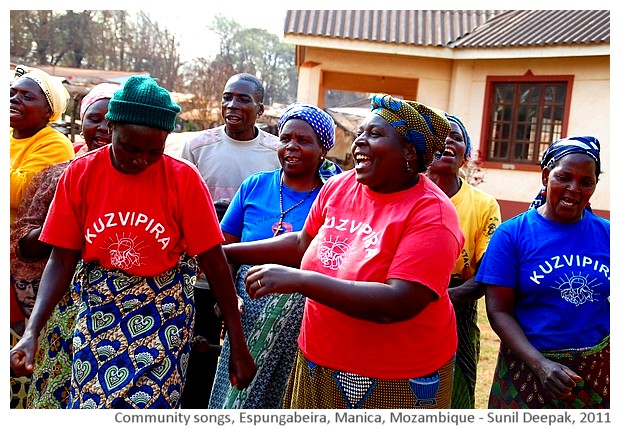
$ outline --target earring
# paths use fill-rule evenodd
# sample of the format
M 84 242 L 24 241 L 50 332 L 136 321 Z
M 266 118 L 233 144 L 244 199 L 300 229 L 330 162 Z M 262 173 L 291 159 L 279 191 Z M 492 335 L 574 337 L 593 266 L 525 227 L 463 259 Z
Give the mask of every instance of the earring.
M 541 192 L 541 196 L 546 197 L 547 193 L 546 189 L 543 189 Z
M 412 167 L 410 166 L 409 161 L 410 160 L 406 160 L 406 171 L 408 174 L 412 174 L 414 171 Z

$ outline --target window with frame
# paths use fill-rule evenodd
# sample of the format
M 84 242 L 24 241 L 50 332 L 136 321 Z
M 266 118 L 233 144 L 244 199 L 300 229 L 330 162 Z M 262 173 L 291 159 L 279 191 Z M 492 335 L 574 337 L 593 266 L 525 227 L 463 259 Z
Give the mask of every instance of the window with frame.
M 486 110 L 488 119 L 486 133 L 486 161 L 492 166 L 496 163 L 513 166 L 538 166 L 545 150 L 552 142 L 564 136 L 567 128 L 568 109 L 572 79 L 532 80 L 531 76 L 521 81 L 489 78 Z

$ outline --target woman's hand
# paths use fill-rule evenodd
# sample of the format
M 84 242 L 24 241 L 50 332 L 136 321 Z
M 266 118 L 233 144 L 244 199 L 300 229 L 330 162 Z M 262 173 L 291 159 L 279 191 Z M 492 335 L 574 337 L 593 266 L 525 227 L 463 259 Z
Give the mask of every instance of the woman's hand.
M 229 377 L 231 385 L 237 389 L 242 390 L 249 386 L 253 379 L 257 371 L 257 366 L 253 358 L 247 348 L 235 349 L 231 342 L 231 349 L 229 361 Z
M 25 334 L 13 348 L 10 352 L 10 367 L 14 375 L 18 377 L 20 376 L 29 375 L 34 371 L 34 357 L 36 353 L 38 345 L 38 341 L 32 336 Z
M 191 346 L 193 351 L 198 351 L 196 352 L 202 353 L 213 356 L 219 356 L 221 352 L 221 346 L 218 344 L 210 344 L 206 338 L 200 335 L 197 335 L 193 337 Z
M 582 381 L 581 377 L 569 368 L 557 362 L 544 358 L 543 358 L 535 370 L 538 377 L 545 390 L 546 390 L 553 399 L 558 400 L 562 399 L 570 395 L 577 382 Z
M 242 314 L 245 306 L 244 300 L 238 294 L 237 296 L 237 305 L 239 312 L 240 316 Z M 214 305 L 214 312 L 216 316 L 216 317 L 221 318 L 222 314 L 220 309 L 217 303 L 215 304 Z
M 276 293 L 285 294 L 297 292 L 296 288 L 299 282 L 300 270 L 296 268 L 292 268 L 280 265 L 271 264 L 260 265 L 252 266 L 248 271 L 245 278 L 245 284 L 246 290 L 252 299 L 257 299 L 270 294 Z

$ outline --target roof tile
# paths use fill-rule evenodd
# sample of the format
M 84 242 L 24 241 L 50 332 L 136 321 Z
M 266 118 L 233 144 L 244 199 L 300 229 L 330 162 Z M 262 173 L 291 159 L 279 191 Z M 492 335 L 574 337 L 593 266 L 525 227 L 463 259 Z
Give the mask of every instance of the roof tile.
M 610 10 L 514 10 L 510 11 L 494 10 L 287 10 L 284 34 L 300 35 L 364 41 L 438 47 L 469 48 L 531 46 L 569 44 L 610 43 Z

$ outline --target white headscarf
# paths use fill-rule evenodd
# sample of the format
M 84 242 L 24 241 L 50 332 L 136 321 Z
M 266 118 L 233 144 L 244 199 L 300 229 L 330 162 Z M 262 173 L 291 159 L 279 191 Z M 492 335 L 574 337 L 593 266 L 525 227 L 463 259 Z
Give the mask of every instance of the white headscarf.
M 43 70 L 35 68 L 20 65 L 15 68 L 15 82 L 21 79 L 28 78 L 36 82 L 42 90 L 53 113 L 49 120 L 50 123 L 56 121 L 61 117 L 62 113 L 66 110 L 70 95 L 60 80 L 51 76 Z

